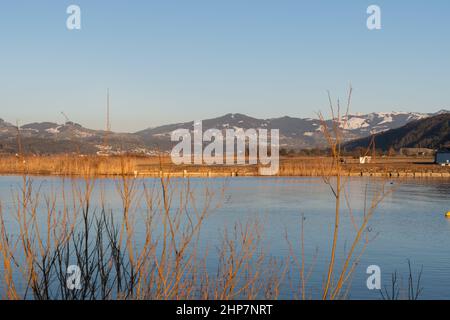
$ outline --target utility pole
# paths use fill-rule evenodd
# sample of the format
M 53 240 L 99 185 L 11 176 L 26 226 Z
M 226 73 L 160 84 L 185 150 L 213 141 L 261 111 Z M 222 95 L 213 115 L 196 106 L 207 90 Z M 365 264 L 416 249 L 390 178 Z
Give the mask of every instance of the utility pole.
M 372 137 L 372 142 L 373 154 L 372 156 L 374 161 L 376 158 L 376 147 L 375 136 L 376 134 L 374 133 Z
M 20 160 L 23 160 L 23 153 L 22 146 L 21 131 L 19 121 L 18 119 L 16 122 L 17 132 L 17 136 L 18 156 Z

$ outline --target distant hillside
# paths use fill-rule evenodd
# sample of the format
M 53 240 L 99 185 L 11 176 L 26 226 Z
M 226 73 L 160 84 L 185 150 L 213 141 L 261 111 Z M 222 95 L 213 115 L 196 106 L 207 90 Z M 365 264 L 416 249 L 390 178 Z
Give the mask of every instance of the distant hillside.
M 103 150 L 102 148 L 106 142 L 110 147 L 112 151 L 137 152 L 145 151 L 145 145 L 138 136 L 128 133 L 117 133 L 88 129 L 76 123 L 70 122 L 63 124 L 58 124 L 50 122 L 24 124 L 20 129 L 20 138 L 22 151 L 26 153 L 41 154 L 55 154 L 70 153 L 93 154 Z M 0 119 L 0 153 L 16 153 L 19 151 L 18 142 L 18 132 L 17 127 Z
M 280 129 L 280 144 L 281 148 L 290 149 L 296 149 L 321 148 L 326 143 L 321 129 L 321 122 L 319 119 L 307 118 L 284 117 L 267 119 L 260 119 L 237 113 L 230 113 L 223 116 L 211 119 L 202 120 L 203 130 L 207 130 L 212 128 L 221 129 L 247 129 L 251 128 Z M 368 136 L 374 132 L 381 132 L 400 127 L 411 121 L 426 118 L 435 114 L 426 114 L 410 112 L 377 112 L 379 113 L 361 114 L 357 114 L 349 115 L 346 127 L 344 128 L 346 140 L 352 140 Z M 169 146 L 171 133 L 175 130 L 181 128 L 191 130 L 193 129 L 193 121 L 168 125 L 147 129 L 135 133 L 147 143 L 157 141 L 160 146 Z M 331 126 L 331 120 L 327 123 Z
M 376 135 L 375 140 L 376 148 L 386 151 L 392 148 L 397 150 L 401 148 L 427 148 L 436 149 L 450 144 L 450 113 L 446 112 L 443 112 L 435 116 L 411 122 L 402 127 L 384 132 Z M 371 137 L 367 137 L 350 142 L 345 145 L 346 150 L 352 150 L 358 148 L 367 148 L 371 141 Z
M 105 152 L 114 153 L 127 153 L 154 154 L 156 150 L 161 151 L 169 151 L 174 143 L 170 141 L 171 134 L 174 130 L 182 128 L 193 131 L 193 121 L 156 127 L 132 133 L 119 133 L 88 129 L 79 124 L 69 121 L 63 124 L 48 122 L 24 124 L 20 128 L 20 134 L 23 152 L 37 154 L 74 153 L 92 154 Z M 321 120 L 312 118 L 298 118 L 286 116 L 277 118 L 260 119 L 237 113 L 230 113 L 220 117 L 203 120 L 203 131 L 213 128 L 220 129 L 280 129 L 280 145 L 282 149 L 300 149 L 323 148 L 326 144 L 321 128 Z M 344 130 L 346 141 L 366 137 L 373 133 L 379 133 L 402 126 L 413 121 L 427 118 L 437 114 L 426 114 L 410 112 L 379 112 L 375 113 L 349 115 L 347 124 Z M 18 153 L 18 131 L 16 126 L 0 119 L 0 153 Z M 439 113 L 447 113 L 446 110 Z M 330 119 L 326 123 L 331 124 Z

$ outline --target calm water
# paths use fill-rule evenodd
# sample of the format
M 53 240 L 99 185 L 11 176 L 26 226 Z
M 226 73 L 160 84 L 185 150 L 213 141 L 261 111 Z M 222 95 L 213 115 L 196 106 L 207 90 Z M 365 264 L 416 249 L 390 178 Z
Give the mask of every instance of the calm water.
M 393 180 L 388 182 L 388 188 L 393 188 L 393 193 L 389 194 L 378 207 L 369 227 L 372 240 L 369 244 L 353 276 L 350 298 L 359 299 L 380 299 L 380 292 L 368 290 L 366 286 L 366 268 L 370 265 L 378 265 L 382 272 L 382 286 L 389 286 L 392 272 L 397 272 L 405 285 L 408 274 L 408 258 L 411 262 L 414 274 L 423 266 L 422 285 L 424 289 L 421 299 L 450 299 L 450 219 L 444 218 L 444 213 L 450 210 L 450 180 Z M 229 180 L 221 179 L 208 179 L 208 183 L 218 189 L 225 183 L 225 195 L 222 207 L 211 214 L 205 224 L 201 236 L 201 249 L 214 251 L 222 239 L 220 231 L 227 227 L 231 227 L 238 221 L 247 221 L 257 218 L 263 226 L 263 244 L 268 254 L 281 259 L 290 256 L 285 234 L 299 248 L 301 218 L 305 216 L 305 251 L 306 265 L 314 264 L 314 268 L 308 283 L 308 292 L 311 297 L 317 297 L 318 290 L 322 285 L 329 257 L 334 216 L 334 199 L 330 190 L 321 179 L 301 178 L 234 178 Z M 356 178 L 349 181 L 348 188 L 352 210 L 357 220 L 363 212 L 366 189 L 369 198 L 381 181 Z M 341 266 L 339 258 L 348 250 L 354 235 L 354 229 L 349 218 L 348 210 L 343 209 L 337 266 Z M 20 177 L 7 176 L 0 178 L 0 197 L 5 212 L 12 210 L 11 191 L 20 185 Z M 112 209 L 121 207 L 120 199 L 115 193 L 115 182 L 111 180 L 101 180 L 97 184 L 105 190 L 109 205 Z M 61 180 L 57 178 L 35 178 L 35 184 L 41 186 L 43 192 L 61 187 Z M 201 179 L 193 179 L 192 183 L 198 190 L 200 198 L 201 188 L 205 181 Z M 291 298 L 290 288 L 283 288 L 282 298 Z M 95 205 L 99 206 L 98 190 L 94 193 Z M 213 265 L 215 255 L 211 254 L 210 261 Z M 138 240 L 141 231 L 137 229 Z M 146 179 L 150 184 L 153 179 Z

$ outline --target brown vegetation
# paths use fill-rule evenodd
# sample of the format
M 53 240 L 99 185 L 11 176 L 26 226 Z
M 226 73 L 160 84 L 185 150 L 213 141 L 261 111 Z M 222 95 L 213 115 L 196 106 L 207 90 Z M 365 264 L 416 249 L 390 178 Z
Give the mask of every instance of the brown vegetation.
M 112 156 L 108 157 L 100 156 L 83 156 L 68 155 L 64 156 L 26 156 L 22 157 L 8 156 L 0 156 L 0 174 L 17 174 L 73 176 L 82 176 L 88 174 L 95 176 L 119 176 L 123 174 L 131 176 L 137 176 L 160 177 L 163 172 L 172 176 L 255 176 L 259 175 L 258 166 L 203 166 L 185 165 L 177 166 L 172 164 L 169 156 L 154 157 Z M 450 167 L 444 167 L 433 164 L 434 159 L 429 157 L 402 157 L 398 156 L 378 158 L 369 164 L 359 164 L 359 159 L 341 156 L 341 167 L 343 175 L 358 176 L 414 177 L 445 177 L 450 178 Z M 306 176 L 321 177 L 325 169 L 329 175 L 336 176 L 336 171 L 330 171 L 330 163 L 332 163 L 332 157 L 320 156 L 303 156 L 299 157 L 281 157 L 278 176 Z
M 59 191 L 42 194 L 33 184 L 33 180 L 24 175 L 22 187 L 15 195 L 15 212 L 0 210 L 0 250 L 3 273 L 0 287 L 4 289 L 3 298 L 12 299 L 165 299 L 236 299 L 277 298 L 279 281 L 281 276 L 275 262 L 267 259 L 260 245 L 259 227 L 257 223 L 238 223 L 232 231 L 223 230 L 223 246 L 219 249 L 216 273 L 206 272 L 207 250 L 199 252 L 199 238 L 205 218 L 221 203 L 222 193 L 205 186 L 201 201 L 197 201 L 188 181 L 173 181 L 169 178 L 161 178 L 158 184 L 149 184 L 137 178 L 124 176 L 116 181 L 117 193 L 122 201 L 122 213 L 114 213 L 108 206 L 102 190 L 102 208 L 92 208 L 92 195 L 98 181 L 88 176 L 81 182 L 72 181 Z M 73 291 L 67 286 L 69 265 L 77 265 L 80 269 L 81 288 Z M 144 226 L 144 233 L 138 241 L 136 228 Z M 145 208 L 144 214 L 137 208 Z

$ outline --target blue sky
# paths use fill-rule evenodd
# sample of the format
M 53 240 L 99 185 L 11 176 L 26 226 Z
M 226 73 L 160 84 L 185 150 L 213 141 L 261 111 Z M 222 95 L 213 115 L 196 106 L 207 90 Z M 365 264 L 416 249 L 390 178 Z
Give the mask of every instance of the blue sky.
M 0 7 L 0 117 L 11 122 L 53 121 L 64 122 L 60 112 L 64 111 L 72 120 L 93 128 L 104 128 L 106 89 L 110 87 L 112 129 L 118 131 L 134 131 L 161 124 L 213 117 L 232 112 L 238 112 L 261 118 L 284 116 L 313 117 L 316 111 L 327 109 L 326 89 L 336 96 L 344 97 L 350 81 L 354 88 L 353 112 L 391 111 L 396 110 L 431 112 L 450 107 L 450 0 L 424 1 L 302 0 L 164 0 L 152 1 L 55 0 L 1 1 Z M 372 4 L 380 5 L 382 12 L 382 31 L 369 31 L 366 27 L 366 8 Z M 81 6 L 82 31 L 69 31 L 66 27 L 66 9 L 71 3 Z

